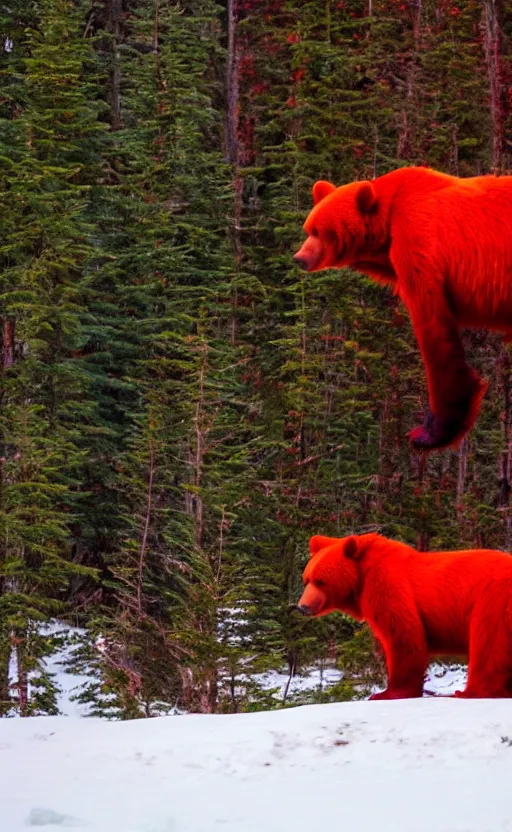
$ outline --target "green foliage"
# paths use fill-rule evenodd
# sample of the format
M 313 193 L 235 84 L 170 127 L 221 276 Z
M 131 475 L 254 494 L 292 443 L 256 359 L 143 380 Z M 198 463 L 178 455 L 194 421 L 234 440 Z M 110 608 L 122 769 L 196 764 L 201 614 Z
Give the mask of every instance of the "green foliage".
M 382 681 L 382 668 L 367 630 L 342 616 L 307 622 L 294 613 L 309 536 L 375 530 L 425 548 L 512 547 L 509 500 L 511 405 L 510 349 L 494 337 L 467 336 L 468 351 L 492 384 L 478 424 L 461 449 L 423 460 L 411 454 L 405 438 L 425 404 L 424 374 L 408 318 L 391 294 L 352 271 L 300 275 L 292 261 L 316 178 L 342 182 L 379 175 L 399 165 L 429 164 L 463 176 L 484 172 L 494 165 L 496 130 L 503 129 L 503 165 L 508 160 L 509 21 L 503 8 L 499 52 L 501 109 L 497 120 L 490 94 L 491 73 L 481 4 L 475 2 L 361 0 L 240 0 L 230 21 L 228 9 L 209 0 L 169 3 L 86 4 L 64 0 L 15 1 L 0 12 L 5 39 L 0 61 L 0 315 L 3 339 L 0 384 L 0 707 L 3 713 L 54 713 L 57 698 L 46 660 L 60 643 L 44 625 L 56 617 L 84 626 L 70 666 L 92 676 L 79 698 L 95 713 L 123 719 L 182 710 L 231 712 L 361 697 Z M 339 683 L 283 696 L 263 681 L 317 669 L 339 669 Z M 17 661 L 19 679 L 9 680 L 9 659 Z

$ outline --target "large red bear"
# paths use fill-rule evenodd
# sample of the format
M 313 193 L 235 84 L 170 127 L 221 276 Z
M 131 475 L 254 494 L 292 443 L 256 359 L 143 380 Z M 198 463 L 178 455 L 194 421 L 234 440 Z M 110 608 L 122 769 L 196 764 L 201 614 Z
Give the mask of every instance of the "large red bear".
M 337 610 L 367 622 L 385 652 L 389 686 L 385 691 L 373 695 L 371 699 L 394 699 L 422 696 L 425 672 L 431 657 L 441 655 L 469 655 L 469 669 L 466 689 L 454 695 L 467 698 L 512 697 L 512 557 L 502 552 L 483 550 L 421 553 L 410 547 L 375 534 L 339 538 L 312 536 L 310 543 L 311 557 L 303 574 L 305 588 L 298 605 L 299 611 L 310 616 L 321 616 Z
M 487 176 L 461 179 L 426 168 L 411 167 L 396 170 L 372 181 L 360 181 L 338 188 L 328 182 L 318 181 L 313 188 L 314 206 L 303 227 L 308 236 L 294 260 L 307 271 L 349 266 L 393 287 L 408 308 L 426 369 L 430 406 L 424 424 L 411 432 L 411 443 L 418 449 L 428 451 L 456 444 L 472 426 L 477 416 L 486 386 L 466 361 L 459 333 L 459 327 L 479 327 L 512 333 L 512 177 Z

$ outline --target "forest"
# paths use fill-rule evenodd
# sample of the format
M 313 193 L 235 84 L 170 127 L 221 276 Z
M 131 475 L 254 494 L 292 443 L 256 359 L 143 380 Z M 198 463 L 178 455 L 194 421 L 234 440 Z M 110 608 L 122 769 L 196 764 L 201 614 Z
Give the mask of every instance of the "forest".
M 348 269 L 304 274 L 293 263 L 317 178 L 342 183 L 381 175 L 400 166 L 425 165 L 460 176 L 512 172 L 512 3 L 496 0 L 15 0 L 1 8 L 0 178 L 0 715 L 53 714 L 58 696 L 48 661 L 71 635 L 70 667 L 91 677 L 79 695 L 94 713 L 125 719 L 178 711 L 234 712 L 364 696 L 383 672 L 367 629 L 340 615 L 306 622 L 290 609 L 298 600 L 310 535 L 377 531 L 423 550 L 480 547 L 512 550 L 512 349 L 499 336 L 478 331 L 462 333 L 469 360 L 490 383 L 479 421 L 458 450 L 423 456 L 412 453 L 406 434 L 422 417 L 427 400 L 424 370 L 406 310 L 389 290 Z M 259 683 L 267 673 L 300 674 L 339 669 L 336 684 L 281 695 Z

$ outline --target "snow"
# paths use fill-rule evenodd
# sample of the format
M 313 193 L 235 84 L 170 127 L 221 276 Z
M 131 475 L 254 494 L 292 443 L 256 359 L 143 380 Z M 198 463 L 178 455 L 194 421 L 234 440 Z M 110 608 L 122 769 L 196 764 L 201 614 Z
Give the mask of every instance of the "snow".
M 425 694 L 430 695 L 452 695 L 456 690 L 465 688 L 467 676 L 467 666 L 458 664 L 446 665 L 434 662 L 429 668 L 425 681 Z M 289 687 L 288 699 L 301 692 L 320 690 L 326 691 L 333 685 L 343 680 L 343 671 L 333 667 L 326 667 L 322 669 L 311 667 L 300 674 L 293 676 Z M 276 690 L 275 697 L 280 702 L 289 679 L 288 674 L 274 672 L 256 674 L 251 678 L 264 690 Z M 375 687 L 375 691 L 382 689 Z
M 0 815 L 5 832 L 25 832 L 34 826 L 49 830 L 84 829 L 93 832 L 286 832 L 290 830 L 344 829 L 369 832 L 512 832 L 512 709 L 510 700 L 459 700 L 435 697 L 418 700 L 386 702 L 357 702 L 311 706 L 251 714 L 218 716 L 189 715 L 120 722 L 72 717 L 44 717 L 0 720 Z
M 458 664 L 446 665 L 435 663 L 430 666 L 425 680 L 424 689 L 424 693 L 447 696 L 452 695 L 455 691 L 465 689 L 467 678 L 467 666 Z
M 85 636 L 85 631 L 66 626 L 62 627 L 53 626 L 52 635 L 62 637 L 63 641 L 62 647 L 44 660 L 44 669 L 52 678 L 58 690 L 57 706 L 60 713 L 66 716 L 88 716 L 91 706 L 77 702 L 76 698 L 86 685 L 91 683 L 94 679 L 93 675 L 77 674 L 70 670 L 69 666 L 73 659 L 77 646 L 72 640 Z M 50 627 L 46 628 L 50 633 Z
M 312 667 L 300 674 L 294 675 L 291 680 L 288 692 L 289 697 L 304 691 L 325 690 L 343 679 L 343 672 L 335 668 L 329 667 L 322 669 Z M 276 690 L 275 698 L 281 701 L 290 677 L 287 673 L 279 673 L 275 671 L 270 671 L 266 673 L 255 674 L 252 678 L 262 690 Z
M 57 706 L 60 714 L 68 716 L 88 716 L 90 709 L 90 705 L 79 703 L 76 699 L 85 686 L 92 683 L 95 679 L 93 674 L 79 674 L 70 669 L 75 653 L 79 646 L 79 642 L 87 637 L 86 631 L 78 628 L 72 627 L 55 620 L 38 626 L 39 634 L 45 637 L 49 637 L 55 640 L 55 649 L 51 654 L 42 658 L 41 663 L 41 670 L 49 676 L 57 688 Z M 15 689 L 18 682 L 18 664 L 16 651 L 13 645 L 9 658 L 8 675 L 11 692 Z M 36 690 L 41 687 L 40 680 L 41 674 L 39 669 L 29 673 L 28 695 L 30 699 Z M 13 715 L 17 712 L 13 708 Z

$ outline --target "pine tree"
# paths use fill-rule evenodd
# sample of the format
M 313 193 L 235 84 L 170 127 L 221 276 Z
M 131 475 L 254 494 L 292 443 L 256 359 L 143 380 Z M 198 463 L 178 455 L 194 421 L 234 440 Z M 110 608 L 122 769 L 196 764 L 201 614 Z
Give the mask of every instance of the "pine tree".
M 72 354 L 80 344 L 80 307 L 83 302 L 81 282 L 83 264 L 89 255 L 88 227 L 82 215 L 87 201 L 87 180 L 94 168 L 94 141 L 97 130 L 97 108 L 89 99 L 90 87 L 85 76 L 91 49 L 82 36 L 80 11 L 65 0 L 48 0 L 40 5 L 38 29 L 28 30 L 23 48 L 24 88 L 22 110 L 14 121 L 4 123 L 3 175 L 5 184 L 3 212 L 12 218 L 4 227 L 0 255 L 3 261 L 1 305 L 4 324 L 3 374 L 1 382 L 2 500 L 3 557 L 2 632 L 17 657 L 17 706 L 23 715 L 39 704 L 37 694 L 30 702 L 28 677 L 39 668 L 45 649 L 51 650 L 50 640 L 40 636 L 36 624 L 60 612 L 72 579 L 89 571 L 72 561 L 72 529 L 79 503 L 81 469 L 86 451 L 81 447 L 79 423 L 87 414 L 87 386 Z M 52 696 L 47 707 L 55 708 Z M 8 653 L 4 645 L 4 662 Z

